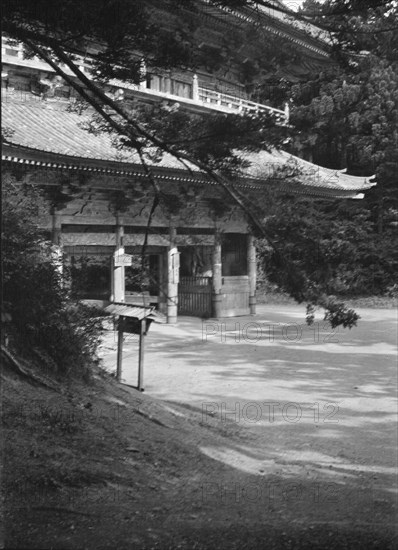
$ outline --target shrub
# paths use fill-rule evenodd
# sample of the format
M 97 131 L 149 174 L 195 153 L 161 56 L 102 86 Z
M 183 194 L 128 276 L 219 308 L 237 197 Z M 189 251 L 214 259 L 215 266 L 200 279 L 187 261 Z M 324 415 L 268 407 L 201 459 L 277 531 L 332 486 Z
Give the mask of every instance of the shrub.
M 54 246 L 46 239 L 38 225 L 41 215 L 49 208 L 45 199 L 37 188 L 17 182 L 13 176 L 7 174 L 3 179 L 3 228 L 2 235 L 3 257 L 3 285 L 5 308 L 12 317 L 12 323 L 18 336 L 27 346 L 38 348 L 52 359 L 48 364 L 56 364 L 59 372 L 70 375 L 87 375 L 87 370 L 95 357 L 101 334 L 101 322 L 98 318 L 98 312 L 78 302 L 72 300 L 69 290 L 63 284 L 62 267 Z

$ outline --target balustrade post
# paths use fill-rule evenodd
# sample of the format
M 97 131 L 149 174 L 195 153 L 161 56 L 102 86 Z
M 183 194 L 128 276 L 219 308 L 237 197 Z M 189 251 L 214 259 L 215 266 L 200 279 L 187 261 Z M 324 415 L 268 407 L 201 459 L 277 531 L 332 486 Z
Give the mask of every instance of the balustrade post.
M 287 103 L 286 101 L 284 110 L 285 118 L 286 123 L 289 123 L 290 115 L 290 109 L 288 101 Z
M 147 70 L 146 65 L 144 60 L 142 60 L 140 64 L 140 77 L 139 88 L 143 90 L 145 90 L 147 87 Z
M 192 88 L 192 99 L 195 101 L 199 101 L 199 91 L 198 78 L 196 74 L 193 75 Z

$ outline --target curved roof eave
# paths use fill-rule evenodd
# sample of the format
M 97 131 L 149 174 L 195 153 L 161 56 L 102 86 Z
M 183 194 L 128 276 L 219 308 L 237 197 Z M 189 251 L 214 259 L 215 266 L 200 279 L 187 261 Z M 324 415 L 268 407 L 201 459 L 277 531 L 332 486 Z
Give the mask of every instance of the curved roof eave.
M 121 150 L 114 146 L 109 136 L 105 134 L 98 135 L 90 133 L 81 127 L 82 117 L 74 113 L 30 103 L 18 103 L 6 102 L 3 106 L 3 127 L 9 130 L 8 141 L 2 146 L 6 161 L 16 162 L 49 168 L 90 171 L 121 176 L 132 175 L 143 177 L 143 169 L 138 154 L 130 150 Z M 249 153 L 237 152 L 250 165 L 241 174 L 239 186 L 243 188 L 261 188 L 269 182 L 279 184 L 279 189 L 288 187 L 289 191 L 322 196 L 357 195 L 373 186 L 371 179 L 347 175 L 340 170 L 333 170 L 321 167 L 282 151 Z M 216 185 L 215 181 L 206 176 L 197 166 L 188 163 L 190 170 L 185 169 L 181 162 L 169 154 L 165 154 L 158 163 L 148 158 L 147 163 L 159 179 L 167 180 L 199 182 Z M 286 172 L 291 177 L 286 179 Z
M 139 179 L 147 177 L 142 165 L 129 163 L 92 160 L 80 157 L 71 157 L 18 146 L 14 144 L 3 143 L 2 162 L 22 165 L 37 169 L 69 171 L 73 173 L 81 172 L 120 177 L 134 177 Z M 332 199 L 360 199 L 364 198 L 363 192 L 376 184 L 370 182 L 366 185 L 346 187 L 327 187 L 325 182 L 316 186 L 310 185 L 305 181 L 300 181 L 300 175 L 295 176 L 293 180 L 283 177 L 279 178 L 277 172 L 272 175 L 254 177 L 249 174 L 243 174 L 236 184 L 237 187 L 260 193 L 269 185 L 280 192 L 289 193 L 315 198 Z M 161 182 L 188 183 L 200 185 L 218 185 L 217 182 L 202 172 L 198 171 L 191 173 L 187 170 L 166 168 L 152 165 L 151 170 L 155 179 Z M 361 180 L 364 178 L 348 177 Z
M 245 172 L 247 176 L 261 181 L 274 180 L 279 175 L 281 179 L 287 177 L 292 178 L 292 186 L 297 184 L 308 187 L 315 188 L 322 188 L 329 191 L 335 190 L 337 196 L 339 191 L 343 192 L 348 191 L 357 194 L 367 190 L 376 185 L 374 180 L 374 176 L 367 177 L 348 175 L 345 170 L 339 170 L 326 168 L 312 163 L 284 151 L 273 151 L 263 151 L 256 153 L 241 153 L 240 157 L 250 163 L 250 165 Z

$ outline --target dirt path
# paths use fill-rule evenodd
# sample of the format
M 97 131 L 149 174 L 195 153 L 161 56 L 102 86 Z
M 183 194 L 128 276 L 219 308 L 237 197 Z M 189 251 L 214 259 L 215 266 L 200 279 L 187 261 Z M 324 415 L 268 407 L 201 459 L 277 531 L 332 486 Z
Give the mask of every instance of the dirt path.
M 260 306 L 258 316 L 202 322 L 192 318 L 181 318 L 176 327 L 155 326 L 147 339 L 145 376 L 147 393 L 173 404 L 177 403 L 197 412 L 205 425 L 212 417 L 220 429 L 232 423 L 240 427 L 241 441 L 199 447 L 201 452 L 228 469 L 225 476 L 203 478 L 204 495 L 221 515 L 226 506 L 245 518 L 250 507 L 250 517 L 261 525 L 265 521 L 277 522 L 279 518 L 315 528 L 321 523 L 340 529 L 374 529 L 383 532 L 394 527 L 397 491 L 396 478 L 397 441 L 396 432 L 396 401 L 397 379 L 396 363 L 397 333 L 395 310 L 362 310 L 359 325 L 350 331 L 342 329 L 333 331 L 319 319 L 312 328 L 305 325 L 302 307 L 290 306 Z M 124 373 L 127 382 L 136 383 L 134 339 L 126 343 L 127 366 Z M 231 472 L 244 475 L 249 481 L 237 486 Z M 270 512 L 278 508 L 276 515 Z
M 301 309 L 289 308 L 251 318 L 225 321 L 225 335 L 209 320 L 203 335 L 200 321 L 185 318 L 175 327 L 152 327 L 147 346 L 144 395 L 126 386 L 119 386 L 98 372 L 91 385 L 72 384 L 59 393 L 26 384 L 7 371 L 3 377 L 5 528 L 6 548 L 99 549 L 103 548 L 142 549 L 389 549 L 395 548 L 396 490 L 395 373 L 395 320 L 391 311 L 362 312 L 364 321 L 353 331 L 331 335 L 329 330 L 302 330 L 301 338 L 292 339 L 294 324 L 301 325 Z M 114 344 L 110 333 L 104 346 L 109 367 L 114 363 Z M 125 342 L 125 354 L 133 359 L 135 341 Z M 272 339 L 268 333 L 270 324 L 275 325 Z M 259 339 L 259 327 L 264 329 Z

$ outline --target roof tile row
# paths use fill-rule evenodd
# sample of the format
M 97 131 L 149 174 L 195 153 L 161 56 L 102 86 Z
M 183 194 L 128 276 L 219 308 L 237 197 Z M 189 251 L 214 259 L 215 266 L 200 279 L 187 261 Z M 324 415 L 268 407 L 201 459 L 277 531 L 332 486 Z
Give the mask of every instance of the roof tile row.
M 94 171 L 110 171 L 116 174 L 128 173 L 134 170 L 142 173 L 142 168 L 138 154 L 131 150 L 120 150 L 112 144 L 110 137 L 106 134 L 92 134 L 82 127 L 82 123 L 87 122 L 87 115 L 80 115 L 55 106 L 44 102 L 26 103 L 7 101 L 2 104 L 3 128 L 7 128 L 7 140 L 14 150 L 14 155 L 18 160 L 26 158 L 27 163 L 32 160 L 23 149 L 28 148 L 36 153 L 36 160 L 40 153 L 49 153 L 56 167 L 75 168 L 78 159 L 78 169 L 88 169 Z M 322 192 L 326 195 L 351 194 L 354 198 L 358 193 L 376 185 L 368 178 L 351 176 L 339 171 L 323 168 L 282 151 L 262 152 L 256 153 L 239 153 L 251 165 L 245 171 L 242 184 L 245 185 L 245 177 L 260 184 L 272 181 L 280 183 L 281 189 L 309 194 Z M 176 173 L 189 179 L 192 177 L 179 160 L 165 153 L 161 160 L 155 163 L 148 159 L 147 163 L 157 171 L 159 177 L 176 177 Z M 281 168 L 286 169 L 294 176 L 287 181 Z M 191 164 L 190 169 L 200 177 L 200 170 Z M 49 159 L 43 154 L 43 162 Z

